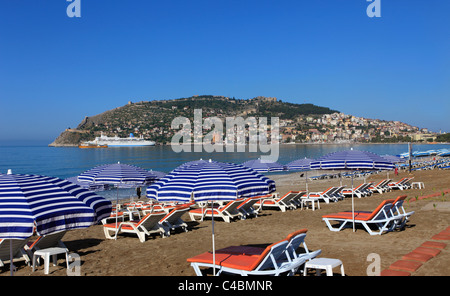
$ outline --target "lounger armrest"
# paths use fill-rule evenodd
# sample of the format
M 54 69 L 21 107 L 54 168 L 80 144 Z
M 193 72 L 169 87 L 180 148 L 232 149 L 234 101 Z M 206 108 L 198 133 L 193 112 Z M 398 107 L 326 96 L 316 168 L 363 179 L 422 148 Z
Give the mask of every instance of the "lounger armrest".
M 138 227 L 136 227 L 136 223 L 134 222 L 121 222 L 119 225 L 118 230 L 117 228 L 118 233 L 122 227 L 122 226 L 126 225 L 130 226 L 135 230 L 137 230 Z

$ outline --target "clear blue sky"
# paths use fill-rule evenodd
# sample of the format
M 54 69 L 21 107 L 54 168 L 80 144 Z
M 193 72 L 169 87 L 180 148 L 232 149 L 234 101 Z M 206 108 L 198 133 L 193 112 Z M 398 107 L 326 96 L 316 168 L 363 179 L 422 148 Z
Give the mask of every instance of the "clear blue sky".
M 311 103 L 336 109 L 344 113 L 362 117 L 404 121 L 412 125 L 450 132 L 450 17 L 450 1 L 434 0 L 381 0 L 381 18 L 368 18 L 366 8 L 370 3 L 365 0 L 277 0 L 203 0 L 132 0 L 81 0 L 81 18 L 68 18 L 66 8 L 71 3 L 64 0 L 0 0 L 0 139 L 4 141 L 24 138 L 50 142 L 68 127 L 76 127 L 82 119 L 125 104 L 129 101 L 177 98 L 203 94 L 220 95 L 246 99 L 258 96 L 270 96 L 294 103 Z

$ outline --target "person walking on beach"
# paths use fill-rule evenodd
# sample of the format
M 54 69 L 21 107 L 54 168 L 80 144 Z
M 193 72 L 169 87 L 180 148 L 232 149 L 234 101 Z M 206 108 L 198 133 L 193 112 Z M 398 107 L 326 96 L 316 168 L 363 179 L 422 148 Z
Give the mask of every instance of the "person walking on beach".
M 137 186 L 136 191 L 138 199 L 140 199 L 141 195 L 141 189 L 142 188 L 138 187 Z

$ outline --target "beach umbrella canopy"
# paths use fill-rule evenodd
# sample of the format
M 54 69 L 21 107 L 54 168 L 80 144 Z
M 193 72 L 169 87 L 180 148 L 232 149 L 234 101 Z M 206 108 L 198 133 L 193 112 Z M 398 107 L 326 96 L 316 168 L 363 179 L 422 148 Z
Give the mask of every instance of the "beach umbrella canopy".
M 409 158 L 410 155 L 409 152 L 405 152 L 398 155 L 400 158 Z
M 84 181 L 78 181 L 78 177 L 76 176 L 72 177 L 65 179 L 73 183 L 82 187 L 83 188 L 88 189 L 92 191 L 102 191 L 109 188 L 109 185 L 107 184 L 97 184 L 92 182 Z
M 147 185 L 157 180 L 161 177 L 162 172 L 147 171 L 137 166 L 119 163 L 112 164 L 100 165 L 84 172 L 78 176 L 78 182 L 94 182 L 100 184 L 115 184 L 124 187 L 128 185 L 134 186 L 137 185 Z
M 162 201 L 173 201 L 188 202 L 192 200 L 200 202 L 213 200 L 224 201 L 231 200 L 242 197 L 249 197 L 267 194 L 276 190 L 275 182 L 251 169 L 238 164 L 228 163 L 213 161 L 199 160 L 178 167 L 164 177 L 147 188 L 147 197 Z
M 258 159 L 250 160 L 243 163 L 242 164 L 243 166 L 248 167 L 256 171 L 257 172 L 274 172 L 283 171 L 285 167 L 281 164 L 277 162 L 273 162 L 261 160 L 259 157 Z
M 352 150 L 347 150 L 345 151 L 341 151 L 330 153 L 316 160 L 311 162 L 311 169 L 341 170 L 381 170 L 394 169 L 395 165 L 391 162 L 384 158 L 374 153 L 366 151 Z
M 441 149 L 438 153 L 437 155 L 443 157 L 445 157 L 450 156 L 450 150 L 446 149 Z
M 78 182 L 90 182 L 96 184 L 113 184 L 117 186 L 117 191 L 116 204 L 119 204 L 119 187 L 128 188 L 144 186 L 152 183 L 159 179 L 165 173 L 145 170 L 137 166 L 119 163 L 112 164 L 100 165 L 84 172 L 78 176 Z M 116 215 L 116 226 L 118 223 L 118 215 Z
M 243 197 L 250 197 L 267 194 L 276 190 L 275 182 L 249 168 L 237 164 L 200 160 L 191 162 L 180 166 L 164 177 L 147 188 L 147 197 L 162 201 L 168 201 L 187 202 L 194 201 L 198 202 L 207 201 L 228 201 Z M 212 236 L 213 262 L 215 264 L 214 213 L 212 208 Z M 213 269 L 215 275 L 215 266 Z
M 111 202 L 98 195 L 71 182 L 57 178 L 37 175 L 7 174 L 0 174 L 0 238 L 9 239 L 25 239 L 33 235 L 33 230 L 36 225 L 37 235 L 45 235 L 61 231 L 80 228 L 85 228 L 97 223 L 102 219 L 108 217 L 111 212 Z
M 402 158 L 397 156 L 391 155 L 382 155 L 382 157 L 386 159 L 388 161 L 392 163 L 398 163 L 406 161 Z
M 149 170 L 151 171 L 147 171 L 148 176 L 152 178 L 152 180 L 157 180 L 165 176 L 166 175 L 168 175 L 164 172 L 158 171 Z
M 412 152 L 413 157 L 423 157 L 432 155 L 429 153 L 431 152 L 426 151 L 416 151 Z
M 355 150 L 351 149 L 351 150 L 340 151 L 327 154 L 312 162 L 311 163 L 311 169 L 340 170 L 388 170 L 396 168 L 394 164 L 386 159 L 378 155 L 371 152 Z M 354 218 L 354 199 L 352 194 L 352 215 Z M 355 223 L 353 219 L 353 231 L 355 228 Z M 352 176 L 352 191 L 353 189 L 353 174 Z
M 314 159 L 306 158 L 301 158 L 303 159 L 298 159 L 288 163 L 285 167 L 289 170 L 309 170 L 311 169 L 310 165 L 313 160 L 314 162 Z

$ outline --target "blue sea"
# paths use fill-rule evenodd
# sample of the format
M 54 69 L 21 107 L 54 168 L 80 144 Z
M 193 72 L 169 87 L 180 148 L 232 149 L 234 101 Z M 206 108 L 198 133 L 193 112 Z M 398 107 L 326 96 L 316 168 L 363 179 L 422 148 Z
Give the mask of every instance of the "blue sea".
M 175 153 L 170 146 L 136 147 L 121 147 L 98 149 L 80 149 L 76 147 L 50 147 L 43 145 L 23 146 L 0 146 L 0 173 L 5 174 L 9 168 L 16 174 L 32 174 L 52 176 L 64 179 L 78 175 L 85 171 L 101 164 L 120 163 L 136 165 L 148 170 L 160 171 L 168 173 L 178 166 L 188 161 L 203 159 L 210 159 L 218 161 L 239 163 L 260 157 L 262 153 L 248 152 L 183 152 Z M 300 158 L 317 158 L 331 152 L 352 149 L 369 151 L 381 155 L 397 155 L 408 151 L 408 144 L 402 144 L 285 144 L 279 146 L 279 163 L 284 164 Z M 437 149 L 450 148 L 447 144 L 418 144 L 413 146 L 413 151 L 423 151 Z

